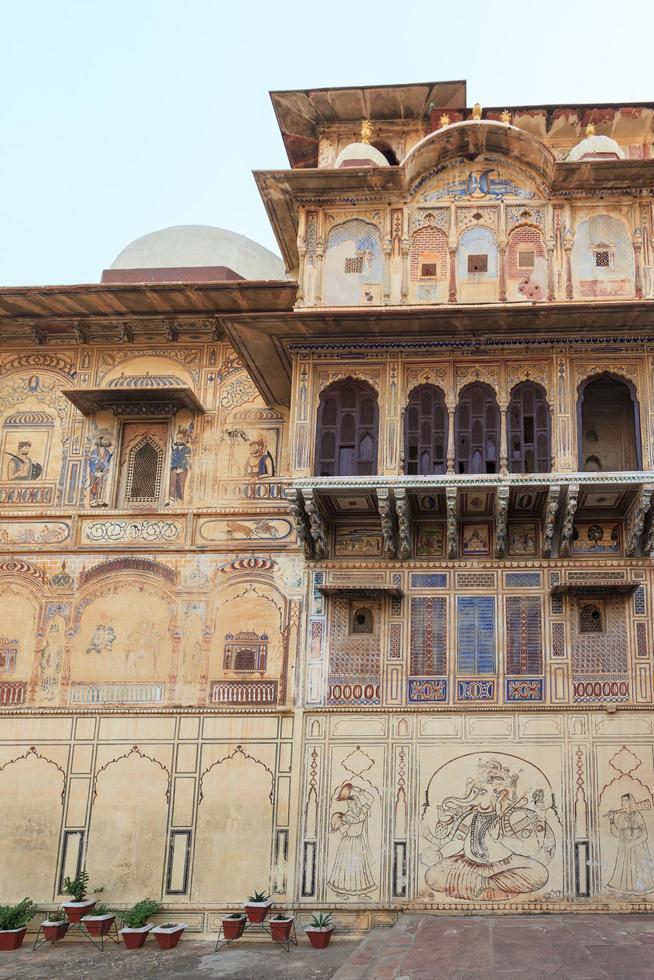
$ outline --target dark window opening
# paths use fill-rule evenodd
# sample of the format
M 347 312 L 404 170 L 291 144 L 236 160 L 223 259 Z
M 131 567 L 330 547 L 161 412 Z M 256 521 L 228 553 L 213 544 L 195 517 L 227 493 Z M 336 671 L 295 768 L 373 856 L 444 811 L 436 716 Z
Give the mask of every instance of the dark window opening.
M 596 267 L 608 268 L 610 264 L 610 253 L 607 251 L 595 251 L 595 263 Z
M 395 166 L 399 165 L 399 161 L 395 152 L 388 143 L 381 141 L 375 141 L 372 145 L 378 150 L 379 150 L 391 166 Z
M 581 385 L 579 394 L 577 419 L 579 438 L 579 465 L 584 471 L 609 472 L 636 470 L 641 469 L 641 457 L 639 408 L 633 387 L 606 372 Z
M 456 462 L 457 473 L 479 474 L 484 473 L 497 473 L 499 469 L 500 423 L 500 414 L 495 394 L 491 387 L 481 382 L 476 382 L 464 388 L 461 393 L 455 416 Z
M 362 255 L 357 257 L 353 257 L 345 258 L 344 269 L 345 274 L 361 274 L 363 270 L 363 259 Z
M 405 463 L 405 474 L 410 475 L 420 475 L 445 474 L 448 433 L 448 416 L 442 390 L 433 385 L 425 384 L 412 390 L 405 414 L 404 429 Z
M 581 606 L 579 613 L 579 633 L 603 633 L 603 618 L 601 606 L 595 604 L 588 603 Z
M 322 393 L 318 411 L 316 445 L 316 476 L 344 476 L 375 475 L 377 470 L 378 412 L 377 395 L 367 383 L 348 379 L 333 384 Z
M 528 380 L 516 386 L 513 390 L 507 416 L 509 452 L 509 470 L 514 473 L 542 473 L 551 471 L 551 418 L 544 388 Z
M 354 634 L 373 634 L 373 614 L 371 609 L 367 607 L 355 607 L 352 612 L 350 632 Z
M 429 262 L 427 263 L 422 263 L 421 268 L 421 277 L 426 278 L 437 278 L 437 263 L 433 262 Z

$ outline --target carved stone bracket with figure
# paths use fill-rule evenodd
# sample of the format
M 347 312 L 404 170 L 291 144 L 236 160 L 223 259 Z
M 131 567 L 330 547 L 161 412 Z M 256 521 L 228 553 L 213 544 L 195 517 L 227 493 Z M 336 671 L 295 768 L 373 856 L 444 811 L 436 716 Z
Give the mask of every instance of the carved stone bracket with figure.
M 287 487 L 285 493 L 290 505 L 291 514 L 293 518 L 298 542 L 306 559 L 311 559 L 313 556 L 313 541 L 310 530 L 308 518 L 303 505 L 303 499 L 301 491 L 294 487 Z
M 579 488 L 579 484 L 569 484 L 568 491 L 559 546 L 559 557 L 569 557 L 574 524 L 574 519 L 578 502 Z
M 637 553 L 645 524 L 645 520 L 651 508 L 654 491 L 654 484 L 648 483 L 642 485 L 628 519 L 625 546 L 625 557 L 634 557 Z
M 510 487 L 498 487 L 495 505 L 495 557 L 499 559 L 505 558 L 507 545 L 507 533 L 509 501 Z
M 328 542 L 327 531 L 323 515 L 317 503 L 312 490 L 303 490 L 305 506 L 305 510 L 309 520 L 309 527 L 312 539 L 316 559 L 321 560 L 327 557 L 328 553 Z
M 393 515 L 392 511 L 390 493 L 389 488 L 378 488 L 376 492 L 379 514 L 380 514 L 383 543 L 383 549 L 385 557 L 390 558 L 394 558 L 396 553 L 396 547 Z
M 457 555 L 457 487 L 446 487 L 446 494 L 447 530 L 447 546 L 446 550 L 448 559 L 456 559 Z
M 397 489 L 394 491 L 396 511 L 398 520 L 398 543 L 397 554 L 399 559 L 407 559 L 411 557 L 411 522 L 409 505 L 405 489 Z
M 561 487 L 557 484 L 553 484 L 549 488 L 545 513 L 544 531 L 543 536 L 542 553 L 543 557 L 550 557 L 552 552 L 552 547 L 559 509 L 561 494 Z

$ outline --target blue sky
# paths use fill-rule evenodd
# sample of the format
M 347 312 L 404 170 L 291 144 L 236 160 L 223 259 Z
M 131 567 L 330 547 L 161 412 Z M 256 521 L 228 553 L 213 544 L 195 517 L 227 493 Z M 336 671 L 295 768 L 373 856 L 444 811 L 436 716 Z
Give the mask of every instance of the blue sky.
M 150 231 L 175 224 L 213 224 L 240 232 L 277 249 L 250 171 L 288 166 L 268 94 L 268 90 L 362 84 L 384 84 L 467 78 L 469 101 L 488 105 L 654 100 L 654 80 L 650 50 L 654 7 L 646 0 L 632 0 L 620 6 L 601 0 L 554 0 L 539 4 L 469 0 L 463 3 L 332 0 L 320 5 L 292 0 L 183 0 L 0 0 L 0 285 L 94 282 L 128 242 Z

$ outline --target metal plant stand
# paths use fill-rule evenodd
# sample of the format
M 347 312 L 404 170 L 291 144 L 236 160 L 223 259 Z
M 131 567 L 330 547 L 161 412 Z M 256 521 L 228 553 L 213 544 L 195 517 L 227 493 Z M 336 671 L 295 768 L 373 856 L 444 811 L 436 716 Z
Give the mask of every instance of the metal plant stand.
M 63 941 L 69 934 L 76 930 L 80 933 L 83 938 L 89 941 L 99 950 L 104 951 L 105 940 L 113 942 L 120 945 L 120 939 L 118 933 L 117 923 L 115 919 L 107 934 L 96 937 L 92 936 L 82 922 L 76 923 L 69 923 L 69 927 L 65 935 L 59 940 L 49 940 L 42 936 L 42 923 L 39 927 L 35 941 L 32 948 L 33 951 L 47 943 L 54 943 Z M 47 921 L 47 917 L 42 921 Z
M 239 937 L 232 939 L 225 938 L 222 921 L 219 931 L 214 951 L 217 952 L 244 937 L 245 933 L 249 930 L 264 932 L 272 938 L 272 932 L 265 919 L 262 923 L 253 923 L 248 920 L 245 925 L 243 931 Z M 298 945 L 295 923 L 293 920 L 291 935 L 290 933 L 288 940 L 273 940 L 287 952 L 289 952 L 291 944 Z

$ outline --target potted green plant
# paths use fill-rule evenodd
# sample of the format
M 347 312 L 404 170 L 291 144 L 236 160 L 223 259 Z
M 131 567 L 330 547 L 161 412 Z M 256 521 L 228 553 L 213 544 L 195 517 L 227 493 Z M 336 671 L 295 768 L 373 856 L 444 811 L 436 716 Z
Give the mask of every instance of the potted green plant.
M 272 939 L 278 942 L 288 942 L 294 922 L 294 916 L 283 913 L 279 913 L 270 919 L 270 924 Z
M 245 913 L 232 913 L 223 917 L 222 921 L 223 933 L 226 940 L 232 940 L 239 939 L 242 935 L 245 927 L 246 919 Z
M 17 949 L 22 945 L 29 922 L 38 910 L 36 905 L 27 897 L 20 902 L 14 905 L 0 906 L 0 951 L 8 951 Z
M 95 906 L 90 914 L 84 915 L 81 921 L 89 935 L 94 938 L 100 938 L 108 934 L 114 922 L 116 917 L 115 913 L 110 910 L 106 904 L 99 904 Z
M 175 948 L 186 928 L 185 924 L 171 922 L 159 925 L 151 930 L 161 950 L 167 950 Z
M 63 939 L 67 932 L 70 924 L 63 911 L 54 911 L 47 914 L 46 918 L 41 922 L 41 928 L 45 940 L 51 942 L 55 942 Z
M 71 924 L 76 924 L 80 922 L 83 916 L 89 914 L 96 904 L 95 900 L 87 899 L 89 876 L 86 870 L 82 870 L 75 878 L 65 877 L 64 882 L 64 894 L 71 896 L 71 900 L 63 902 L 63 908 Z
M 333 919 L 333 913 L 321 913 L 314 914 L 309 925 L 305 927 L 305 931 L 310 942 L 313 947 L 319 949 L 323 949 L 328 946 L 334 930 Z
M 245 911 L 249 922 L 258 924 L 264 921 L 272 905 L 272 898 L 264 892 L 255 891 L 253 895 L 249 896 L 248 900 L 244 905 Z
M 144 944 L 148 933 L 153 927 L 147 920 L 153 915 L 157 913 L 161 907 L 160 903 L 152 899 L 147 898 L 138 902 L 130 908 L 125 910 L 115 910 L 123 923 L 120 932 L 127 949 L 138 949 Z

